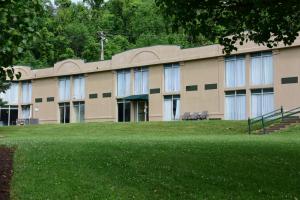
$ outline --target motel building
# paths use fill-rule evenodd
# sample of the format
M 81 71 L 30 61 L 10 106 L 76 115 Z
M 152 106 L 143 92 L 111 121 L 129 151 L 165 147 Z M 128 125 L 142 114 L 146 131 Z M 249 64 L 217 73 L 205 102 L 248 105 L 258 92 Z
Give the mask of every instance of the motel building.
M 286 110 L 300 106 L 300 87 L 298 80 L 300 73 L 300 38 L 291 46 L 286 47 L 282 45 L 272 49 L 250 43 L 238 47 L 238 51 L 229 56 L 223 55 L 221 45 L 213 45 L 196 48 L 182 49 L 177 46 L 155 46 L 130 50 L 113 56 L 111 60 L 86 63 L 81 60 L 65 60 L 57 63 L 51 68 L 33 70 L 29 67 L 17 66 L 15 70 L 22 73 L 21 79 L 12 83 L 10 88 L 5 94 L 1 94 L 1 98 L 9 103 L 0 109 L 1 117 L 0 121 L 1 125 L 15 125 L 18 120 L 34 120 L 41 124 L 55 123 L 98 122 L 107 121 L 122 122 L 165 121 L 180 120 L 182 115 L 187 112 L 197 112 L 208 111 L 208 119 L 245 120 L 249 117 L 255 117 L 282 107 Z

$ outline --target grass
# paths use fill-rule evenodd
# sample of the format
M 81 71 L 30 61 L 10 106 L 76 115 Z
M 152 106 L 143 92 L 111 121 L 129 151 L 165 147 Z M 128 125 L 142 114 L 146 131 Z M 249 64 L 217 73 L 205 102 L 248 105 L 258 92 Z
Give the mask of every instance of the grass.
M 289 199 L 296 200 L 300 199 L 300 127 L 294 127 L 287 131 L 270 135 L 247 135 L 247 127 L 245 122 L 205 121 L 201 122 L 148 123 L 130 124 L 100 123 L 62 125 L 48 125 L 21 127 L 8 127 L 0 129 L 0 135 L 6 136 L 0 140 L 0 145 L 17 146 L 14 162 L 14 175 L 12 183 L 12 199 L 64 199 L 139 199 L 265 199 Z

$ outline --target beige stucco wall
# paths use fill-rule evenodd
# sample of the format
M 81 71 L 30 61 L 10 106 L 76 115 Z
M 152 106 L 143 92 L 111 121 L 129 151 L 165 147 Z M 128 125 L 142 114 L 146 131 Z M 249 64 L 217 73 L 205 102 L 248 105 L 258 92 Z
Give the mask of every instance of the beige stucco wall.
M 160 93 L 154 94 L 150 94 L 149 97 L 149 120 L 152 121 L 162 121 L 163 117 L 163 98 L 162 94 L 164 90 L 163 78 L 164 70 L 163 65 L 157 65 L 149 68 L 149 89 L 153 89 L 158 88 L 160 89 Z
M 85 94 L 86 92 L 85 107 L 85 118 L 87 122 L 98 121 L 116 121 L 116 99 L 114 98 L 115 94 L 115 74 L 112 70 L 107 72 L 97 73 L 86 74 L 86 89 Z M 104 93 L 108 93 L 110 92 L 112 93 L 112 97 L 108 98 L 103 98 L 102 95 Z M 94 94 L 98 94 L 98 98 L 94 99 L 89 99 L 89 94 Z

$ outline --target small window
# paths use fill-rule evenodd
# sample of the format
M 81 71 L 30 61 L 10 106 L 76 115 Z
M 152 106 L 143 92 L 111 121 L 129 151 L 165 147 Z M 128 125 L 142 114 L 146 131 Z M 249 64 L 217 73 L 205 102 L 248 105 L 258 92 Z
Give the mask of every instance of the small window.
M 198 90 L 198 86 L 196 85 L 189 85 L 191 86 L 186 86 L 186 91 L 197 91 Z
M 94 99 L 98 98 L 98 94 L 96 93 L 92 93 L 94 94 L 89 94 L 89 99 Z
M 205 84 L 205 90 L 212 90 L 217 89 L 217 84 L 216 83 L 214 84 Z
M 150 94 L 159 94 L 160 92 L 160 88 L 152 88 L 154 89 L 150 89 Z
M 289 84 L 298 83 L 298 77 L 285 77 L 287 78 L 282 78 L 281 81 L 282 84 Z
M 112 95 L 110 92 L 108 93 L 104 93 L 102 94 L 103 98 L 110 98 Z
M 54 101 L 54 97 L 47 97 L 47 102 L 53 102 Z
M 42 102 L 42 98 L 35 98 L 35 103 L 41 103 Z

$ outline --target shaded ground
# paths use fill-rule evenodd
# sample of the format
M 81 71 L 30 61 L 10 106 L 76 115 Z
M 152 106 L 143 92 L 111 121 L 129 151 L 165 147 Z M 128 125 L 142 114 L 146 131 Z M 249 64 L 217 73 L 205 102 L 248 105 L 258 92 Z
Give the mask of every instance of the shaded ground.
M 10 182 L 12 175 L 13 169 L 12 171 L 13 157 L 13 153 L 14 153 L 13 149 L 9 148 L 0 147 L 0 200 L 6 200 L 10 199 Z

